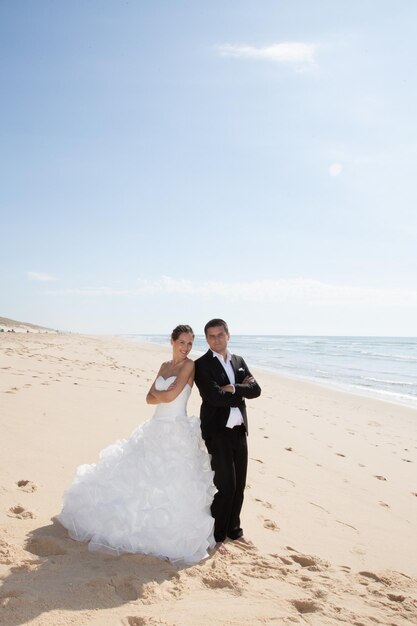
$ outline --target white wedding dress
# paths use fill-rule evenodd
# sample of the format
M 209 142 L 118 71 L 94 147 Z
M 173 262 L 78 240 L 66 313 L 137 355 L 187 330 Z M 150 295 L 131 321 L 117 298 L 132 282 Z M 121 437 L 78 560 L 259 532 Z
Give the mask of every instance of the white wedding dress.
M 117 442 L 101 451 L 97 464 L 79 466 L 73 482 L 65 493 L 63 507 L 58 519 L 68 529 L 70 537 L 79 541 L 89 541 L 89 549 L 110 551 L 115 554 L 126 552 L 150 554 L 175 562 L 196 563 L 207 556 L 207 549 L 214 546 L 213 529 L 214 521 L 210 513 L 210 507 L 215 491 L 209 457 L 201 436 L 199 418 L 187 416 L 186 405 L 191 392 L 191 386 L 187 384 L 174 401 L 158 405 L 153 417 L 137 427 L 129 438 Z M 176 377 L 165 378 L 158 376 L 155 387 L 159 390 L 166 390 Z

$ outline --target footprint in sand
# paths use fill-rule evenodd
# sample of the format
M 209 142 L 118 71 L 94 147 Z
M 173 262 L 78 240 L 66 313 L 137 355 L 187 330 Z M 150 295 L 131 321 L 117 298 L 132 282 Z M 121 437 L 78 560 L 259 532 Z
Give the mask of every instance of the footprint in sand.
M 311 503 L 311 505 L 324 511 L 325 513 L 330 514 L 330 512 L 326 509 L 320 505 L 317 504 L 313 502 L 309 502 L 310 505 Z
M 350 524 L 337 519 L 336 518 L 336 523 L 337 523 L 352 529 L 356 532 L 359 532 L 357 528 Z
M 266 501 L 264 501 L 258 498 L 254 498 L 255 501 L 261 503 L 264 507 L 268 509 L 272 509 L 273 507 L 273 506 L 270 502 Z
M 367 555 L 366 554 L 366 549 L 361 545 L 354 545 L 352 548 L 352 553 L 356 555 L 363 556 Z
M 312 600 L 292 600 L 291 603 L 296 609 L 300 614 L 312 613 L 320 611 L 321 608 L 320 605 Z
M 401 460 L 408 463 L 412 463 L 412 461 L 408 459 L 404 458 Z
M 264 528 L 274 531 L 279 531 L 279 528 L 276 523 L 272 520 L 268 519 L 264 519 L 263 524 Z
M 388 599 L 395 602 L 402 602 L 406 599 L 405 596 L 404 596 L 400 594 L 394 594 L 391 593 L 387 594 Z
M 37 484 L 32 481 L 24 479 L 22 479 L 16 482 L 16 483 L 19 488 L 23 491 L 30 493 L 31 493 L 37 490 Z
M 18 390 L 18 388 L 17 387 L 13 387 L 9 390 L 5 391 L 5 393 L 12 394 L 16 393 Z
M 340 565 L 340 569 L 344 571 L 345 572 L 349 572 L 351 571 L 351 567 L 349 566 L 342 565 L 341 567 Z
M 381 506 L 389 509 L 391 507 L 388 504 L 382 501 L 379 501 L 379 505 Z
M 374 475 L 374 477 L 381 481 L 387 481 L 387 480 L 384 476 L 380 475 Z
M 287 477 L 277 476 L 278 479 L 283 480 L 290 483 L 294 488 L 296 485 L 296 483 L 290 479 L 286 478 Z
M 368 571 L 361 571 L 360 570 L 359 575 L 372 580 L 375 582 L 381 583 L 384 582 L 379 576 L 372 572 Z
M 17 505 L 15 506 L 10 508 L 9 511 L 8 516 L 10 517 L 14 517 L 18 519 L 31 519 L 35 518 L 35 516 L 33 512 L 27 510 L 23 507 L 21 505 Z
M 308 567 L 317 567 L 318 563 L 318 560 L 313 557 L 309 556 L 310 555 L 294 554 L 296 555 L 291 555 L 290 558 L 295 562 L 302 566 L 303 568 Z

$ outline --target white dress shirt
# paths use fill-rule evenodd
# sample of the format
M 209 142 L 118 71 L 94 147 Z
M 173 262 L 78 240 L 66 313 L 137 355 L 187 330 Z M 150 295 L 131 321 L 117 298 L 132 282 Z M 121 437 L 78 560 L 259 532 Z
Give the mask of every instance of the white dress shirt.
M 231 352 L 227 349 L 226 358 L 225 360 L 222 355 L 213 351 L 213 355 L 218 358 L 224 369 L 232 385 L 235 385 L 235 374 L 231 362 Z M 234 426 L 238 426 L 244 423 L 242 413 L 238 407 L 230 407 L 230 414 L 226 426 L 228 428 L 233 428 Z

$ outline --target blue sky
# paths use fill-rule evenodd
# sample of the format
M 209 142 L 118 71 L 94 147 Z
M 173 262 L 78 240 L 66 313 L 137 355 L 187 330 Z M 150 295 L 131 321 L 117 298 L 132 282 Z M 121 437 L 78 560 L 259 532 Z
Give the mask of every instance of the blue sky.
M 72 331 L 130 333 L 167 332 L 178 323 L 191 323 L 199 333 L 209 317 L 226 317 L 233 333 L 417 335 L 417 152 L 416 1 L 371 0 L 287 0 L 91 1 L 1 0 L 0 7 L 1 154 L 0 173 L 0 315 Z

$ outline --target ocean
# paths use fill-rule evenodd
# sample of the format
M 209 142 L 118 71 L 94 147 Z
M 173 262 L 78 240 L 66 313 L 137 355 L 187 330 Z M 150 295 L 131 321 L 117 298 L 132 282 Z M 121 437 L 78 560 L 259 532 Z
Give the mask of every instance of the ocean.
M 296 378 L 300 378 L 335 388 L 417 408 L 417 338 L 393 337 L 349 337 L 233 335 L 229 343 L 230 350 L 243 356 L 250 368 L 257 367 Z M 169 346 L 169 337 L 165 335 L 128 335 L 130 339 L 150 342 L 155 344 Z M 203 353 L 207 348 L 204 336 L 196 336 L 193 351 Z

